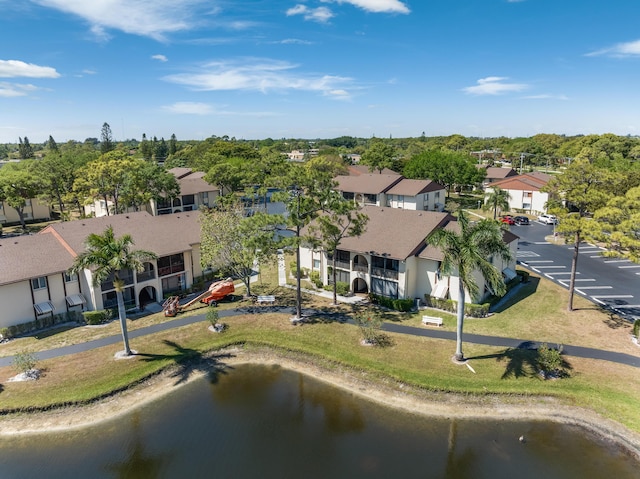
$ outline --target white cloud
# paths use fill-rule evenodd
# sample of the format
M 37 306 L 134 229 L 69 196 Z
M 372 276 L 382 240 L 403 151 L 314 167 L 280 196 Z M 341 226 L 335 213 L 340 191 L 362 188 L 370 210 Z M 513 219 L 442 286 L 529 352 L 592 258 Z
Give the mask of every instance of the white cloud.
M 159 40 L 164 40 L 165 34 L 189 29 L 193 26 L 194 7 L 201 5 L 206 6 L 207 0 L 57 0 L 32 0 L 40 5 L 78 16 L 88 22 L 91 26 L 91 30 L 98 39 L 108 40 L 109 36 L 106 29 L 115 29 L 131 34 L 150 37 Z
M 93 70 L 88 69 L 84 69 L 82 72 L 85 74 L 89 75 L 93 75 L 97 74 L 97 72 Z
M 165 81 L 184 85 L 194 90 L 201 91 L 250 90 L 263 92 L 292 90 L 297 91 L 312 91 L 330 95 L 330 91 L 339 91 L 344 90 L 353 83 L 351 78 L 328 75 L 309 74 L 296 72 L 297 65 L 282 61 L 267 59 L 246 58 L 241 60 L 215 61 L 203 65 L 195 71 L 166 76 Z
M 325 92 L 325 95 L 334 99 L 341 100 L 347 100 L 351 99 L 351 94 L 347 91 L 343 89 L 334 89 L 336 90 L 332 90 Z
M 631 42 L 621 43 L 615 45 L 611 47 L 592 52 L 587 54 L 586 56 L 599 56 L 603 55 L 620 58 L 625 57 L 636 56 L 640 56 L 640 40 L 636 40 Z
M 157 60 L 161 62 L 167 62 L 168 60 L 168 58 L 164 55 L 160 54 L 156 54 L 151 56 L 152 59 Z
M 570 99 L 565 95 L 544 94 L 541 94 L 537 95 L 533 95 L 521 97 L 524 99 L 529 99 L 536 100 L 541 99 L 562 100 L 564 101 Z
M 369 12 L 378 13 L 401 13 L 406 14 L 410 13 L 410 10 L 406 4 L 398 0 L 320 0 L 324 3 L 336 3 L 340 4 L 345 3 L 358 7 Z
M 321 23 L 325 23 L 331 19 L 334 15 L 328 8 L 324 7 L 310 8 L 301 4 L 299 4 L 287 10 L 286 15 L 289 16 L 299 15 L 303 15 L 305 20 L 315 21 Z
M 167 105 L 162 107 L 163 109 L 172 113 L 179 114 L 202 115 L 207 115 L 213 113 L 213 108 L 209 105 L 205 103 L 195 102 L 177 102 L 171 105 Z
M 273 42 L 271 43 L 282 44 L 290 44 L 307 45 L 311 45 L 314 43 L 313 42 L 305 40 L 293 38 L 287 38 L 289 39 L 284 39 L 279 41 Z
M 515 83 L 506 83 L 507 77 L 502 77 L 493 76 L 477 80 L 477 85 L 463 88 L 464 93 L 476 95 L 498 95 L 510 92 L 516 92 L 524 90 L 528 88 L 528 85 Z
M 57 78 L 61 76 L 54 68 L 27 63 L 17 60 L 0 60 L 0 77 L 6 78 L 17 77 L 42 78 Z
M 0 82 L 0 97 L 13 97 L 26 96 L 30 92 L 37 90 L 39 89 L 35 86 L 30 84 L 20 84 L 4 82 Z

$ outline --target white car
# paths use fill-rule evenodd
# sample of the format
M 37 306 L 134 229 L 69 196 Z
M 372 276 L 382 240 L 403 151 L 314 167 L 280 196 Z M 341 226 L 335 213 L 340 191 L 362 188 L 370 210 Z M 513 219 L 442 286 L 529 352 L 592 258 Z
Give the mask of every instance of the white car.
M 549 225 L 553 225 L 558 223 L 557 217 L 555 215 L 547 214 L 543 214 L 539 216 L 538 217 L 538 221 L 545 224 Z

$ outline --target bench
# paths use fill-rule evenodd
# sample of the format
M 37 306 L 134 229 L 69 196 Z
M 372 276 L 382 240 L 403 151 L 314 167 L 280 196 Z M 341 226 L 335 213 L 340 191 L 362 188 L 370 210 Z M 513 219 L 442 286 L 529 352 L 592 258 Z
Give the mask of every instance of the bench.
M 442 318 L 425 315 L 422 318 L 422 323 L 426 325 L 431 324 L 438 326 L 442 326 L 443 322 Z
M 273 295 L 258 295 L 256 301 L 259 305 L 260 304 L 266 303 L 271 304 L 275 303 L 275 296 Z

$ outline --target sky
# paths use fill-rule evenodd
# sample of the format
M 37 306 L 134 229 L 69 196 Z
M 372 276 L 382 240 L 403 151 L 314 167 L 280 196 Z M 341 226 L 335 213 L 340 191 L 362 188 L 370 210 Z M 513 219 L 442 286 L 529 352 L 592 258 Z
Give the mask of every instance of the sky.
M 0 0 L 0 143 L 15 143 L 26 135 L 31 143 L 44 142 L 51 135 L 58 143 L 100 136 L 102 125 L 109 122 L 115 140 L 148 137 L 202 140 L 213 135 L 249 139 L 364 137 L 409 137 L 460 134 L 473 137 L 530 136 L 540 133 L 640 135 L 640 2 L 633 0 L 318 0 Z

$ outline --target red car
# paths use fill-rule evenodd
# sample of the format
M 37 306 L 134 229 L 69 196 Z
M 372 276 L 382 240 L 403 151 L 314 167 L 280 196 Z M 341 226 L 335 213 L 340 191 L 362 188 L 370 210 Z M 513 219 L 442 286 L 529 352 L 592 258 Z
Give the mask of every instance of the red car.
M 503 223 L 510 225 L 514 225 L 515 223 L 515 219 L 510 215 L 504 215 L 500 217 L 500 221 Z

